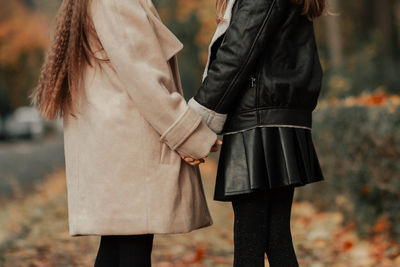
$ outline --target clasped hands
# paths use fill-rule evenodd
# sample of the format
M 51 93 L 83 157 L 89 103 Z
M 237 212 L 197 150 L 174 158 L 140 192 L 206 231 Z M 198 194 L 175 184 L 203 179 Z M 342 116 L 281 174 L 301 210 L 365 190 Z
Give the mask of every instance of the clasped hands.
M 193 166 L 195 166 L 200 165 L 200 164 L 205 162 L 205 158 L 199 159 L 195 159 L 191 157 L 186 156 L 183 154 L 179 153 L 180 157 L 187 163 Z M 218 151 L 220 146 L 222 146 L 222 141 L 217 139 L 215 143 L 211 148 L 210 153 L 212 152 L 216 152 Z

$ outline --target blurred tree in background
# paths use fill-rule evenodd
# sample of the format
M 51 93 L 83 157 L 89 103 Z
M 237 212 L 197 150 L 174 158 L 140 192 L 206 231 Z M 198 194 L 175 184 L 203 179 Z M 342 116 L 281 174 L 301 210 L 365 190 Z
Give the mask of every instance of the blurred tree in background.
M 155 3 L 164 21 L 166 21 L 171 30 L 178 36 L 181 41 L 185 46 L 183 51 L 179 55 L 179 59 L 182 83 L 185 91 L 185 95 L 188 99 L 190 95 L 193 95 L 200 82 L 202 71 L 201 63 L 199 58 L 200 48 L 195 42 L 196 36 L 200 26 L 196 14 L 193 12 L 185 12 L 188 3 L 192 1 L 172 0 L 157 0 Z M 197 1 L 193 1 L 195 4 Z
M 328 5 L 331 15 L 316 20 L 315 25 L 321 59 L 323 62 L 325 73 L 323 97 L 342 97 L 358 94 L 362 92 L 371 92 L 378 88 L 383 89 L 390 93 L 397 93 L 400 82 L 400 78 L 397 74 L 400 70 L 399 46 L 400 0 L 386 0 L 380 1 L 364 0 L 358 1 L 328 0 Z M 194 55 L 191 55 L 191 62 L 184 62 L 182 70 L 183 78 L 188 70 L 186 64 L 191 64 L 191 71 L 201 73 L 207 57 L 207 48 L 215 28 L 215 12 L 213 0 L 188 1 L 184 0 L 155 0 L 165 21 L 178 36 L 183 39 L 186 46 L 199 48 L 197 56 L 201 65 L 195 65 Z M 189 94 L 193 94 L 192 89 L 198 86 L 196 79 L 184 80 L 185 88 L 190 88 Z M 181 57 L 186 59 L 189 52 L 185 50 Z M 191 24 L 197 24 L 192 32 Z M 190 48 L 191 52 L 197 52 Z
M 367 0 L 354 1 L 334 0 L 328 0 L 329 9 L 333 15 L 317 19 L 315 25 L 319 49 L 325 72 L 323 97 L 341 97 L 374 91 L 377 87 L 391 93 L 397 93 L 400 82 L 400 51 L 399 53 L 400 0 L 383 0 L 379 1 Z M 49 42 L 50 30 L 49 26 L 54 20 L 54 16 L 61 0 L 0 0 L 0 74 L 1 83 L 0 92 L 6 91 L 12 107 L 17 107 L 28 103 L 27 96 L 35 85 L 44 54 Z M 216 27 L 215 18 L 215 0 L 154 0 L 164 21 L 186 46 L 179 56 L 183 85 L 187 97 L 193 95 L 201 81 L 201 77 L 206 60 L 208 44 Z M 3 99 L 6 94 L 1 93 Z
M 388 0 L 378 1 L 368 0 L 356 1 L 328 0 L 330 11 L 336 15 L 324 17 L 316 22 L 319 46 L 325 69 L 325 78 L 323 95 L 330 97 L 340 97 L 358 94 L 366 91 L 370 92 L 379 87 L 384 89 L 391 93 L 398 93 L 398 86 L 400 82 L 400 76 L 396 73 L 400 72 L 399 57 L 399 33 L 400 11 L 400 0 Z
M 10 108 L 25 105 L 29 102 L 27 98 L 30 92 L 36 84 L 46 47 L 48 46 L 48 31 L 49 19 L 45 16 L 35 11 L 34 1 L 0 0 L 0 94 L 1 98 L 0 105 L 0 111 L 3 113 L 9 112 Z

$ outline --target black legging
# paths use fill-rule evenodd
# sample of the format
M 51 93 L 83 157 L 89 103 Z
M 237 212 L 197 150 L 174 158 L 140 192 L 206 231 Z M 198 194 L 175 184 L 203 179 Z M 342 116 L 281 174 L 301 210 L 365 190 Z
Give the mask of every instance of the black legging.
M 235 216 L 234 227 L 234 242 L 235 246 L 234 259 L 234 267 L 264 267 L 264 256 L 266 252 L 271 267 L 297 267 L 298 265 L 292 242 L 290 226 L 290 220 L 294 189 L 293 187 L 284 187 L 265 191 L 242 195 L 235 197 L 232 202 Z
M 151 267 L 151 255 L 154 235 L 147 235 L 116 236 L 102 236 L 101 239 L 99 248 L 94 267 Z

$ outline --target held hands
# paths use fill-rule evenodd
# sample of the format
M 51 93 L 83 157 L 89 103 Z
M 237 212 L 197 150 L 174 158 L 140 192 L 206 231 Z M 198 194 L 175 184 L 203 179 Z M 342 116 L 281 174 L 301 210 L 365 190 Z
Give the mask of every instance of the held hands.
M 200 164 L 205 162 L 205 160 L 204 158 L 200 159 L 196 159 L 189 157 L 186 156 L 180 153 L 179 152 L 180 157 L 187 163 L 193 166 L 196 166 Z M 216 140 L 215 144 L 212 146 L 210 152 L 216 152 L 218 151 L 220 146 L 222 146 L 222 141 L 220 140 Z

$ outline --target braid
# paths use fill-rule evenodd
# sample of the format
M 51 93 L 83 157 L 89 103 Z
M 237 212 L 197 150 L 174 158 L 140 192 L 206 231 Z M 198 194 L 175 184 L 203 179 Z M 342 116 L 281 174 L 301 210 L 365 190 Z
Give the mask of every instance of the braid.
M 81 70 L 81 64 L 80 64 L 82 57 L 82 51 L 83 49 L 81 43 L 81 38 L 83 29 L 81 13 L 79 7 L 75 7 L 75 9 L 72 15 L 70 31 L 76 31 L 70 33 L 71 37 L 69 41 L 69 45 L 68 48 L 70 51 L 74 51 L 74 53 L 69 53 L 70 56 L 69 61 L 70 65 L 68 67 L 68 71 L 70 75 L 68 77 L 68 83 L 71 94 L 70 93 L 71 98 L 74 97 L 74 100 L 70 99 L 71 101 L 71 105 L 76 103 L 75 98 L 75 94 L 74 93 L 79 85 L 80 81 L 80 77 L 82 77 L 81 73 L 77 73 L 76 70 Z
M 47 119 L 53 119 L 72 112 L 76 103 L 76 95 L 82 79 L 85 68 L 90 62 L 90 58 L 94 56 L 89 44 L 88 34 L 93 35 L 98 43 L 100 43 L 91 21 L 89 18 L 88 9 L 89 0 L 64 0 L 57 15 L 55 32 L 55 36 L 45 61 L 42 67 L 38 86 L 35 90 L 32 95 L 33 102 Z

